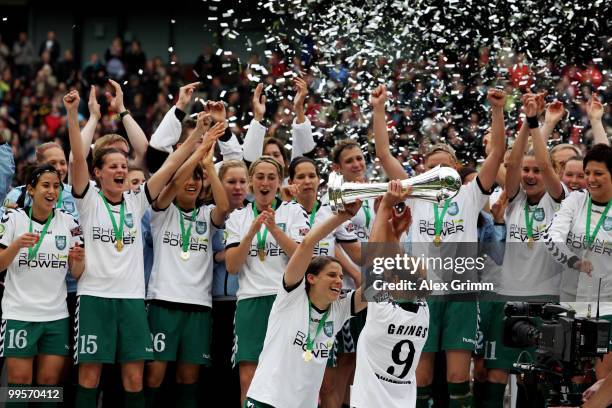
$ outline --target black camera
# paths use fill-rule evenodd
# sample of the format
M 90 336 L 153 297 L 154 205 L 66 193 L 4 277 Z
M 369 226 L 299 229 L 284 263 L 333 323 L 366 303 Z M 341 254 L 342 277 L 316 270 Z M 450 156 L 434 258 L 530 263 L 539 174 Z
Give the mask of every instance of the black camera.
M 580 394 L 573 394 L 569 391 L 572 387 L 572 377 L 577 376 L 591 377 L 593 364 L 595 358 L 602 358 L 608 353 L 610 322 L 597 318 L 575 317 L 575 311 L 558 304 L 547 303 L 507 302 L 505 308 L 503 341 L 505 346 L 519 348 L 536 347 L 533 362 L 526 363 L 519 361 L 514 364 L 515 370 L 526 382 L 537 383 L 544 386 L 548 401 L 553 402 L 561 406 L 565 404 L 572 405 L 581 400 Z

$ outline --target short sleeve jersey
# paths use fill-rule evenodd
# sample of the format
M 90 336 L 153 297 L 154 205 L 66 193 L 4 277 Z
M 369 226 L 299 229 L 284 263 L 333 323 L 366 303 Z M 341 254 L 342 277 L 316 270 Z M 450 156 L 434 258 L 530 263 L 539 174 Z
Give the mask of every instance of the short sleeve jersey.
M 76 220 L 69 214 L 59 209 L 55 209 L 49 226 L 35 257 L 28 262 L 28 248 L 22 248 L 8 267 L 2 304 L 3 318 L 34 322 L 51 321 L 69 317 L 66 302 L 67 293 L 65 279 L 68 269 L 68 254 L 71 247 L 83 244 L 81 229 Z M 0 226 L 0 246 L 6 248 L 22 234 L 29 232 L 30 220 L 27 210 L 21 209 L 7 210 L 2 219 Z M 47 220 L 32 220 L 32 232 L 40 235 Z
M 269 319 L 263 348 L 253 380 L 247 393 L 248 397 L 263 403 L 276 407 L 312 408 L 317 406 L 318 396 L 328 358 L 333 347 L 334 337 L 351 315 L 353 291 L 343 296 L 329 306 L 327 318 L 318 335 L 314 336 L 323 314 L 313 308 L 309 314 L 309 304 L 304 279 L 298 286 L 289 292 L 284 288 L 280 289 L 272 307 Z M 313 338 L 313 360 L 304 362 L 303 354 L 306 350 L 308 331 Z
M 155 299 L 180 303 L 202 305 L 212 307 L 212 279 L 213 255 L 211 241 L 216 228 L 211 222 L 211 212 L 214 206 L 202 206 L 196 209 L 197 213 L 192 223 L 193 211 L 183 211 L 173 203 L 165 210 L 153 211 L 151 222 L 155 256 L 146 299 Z M 180 217 L 182 212 L 185 231 L 191 223 L 191 231 L 188 250 L 189 257 L 186 261 L 181 258 L 183 240 L 181 236 Z
M 429 310 L 425 302 L 414 303 L 405 308 L 389 300 L 381 302 L 369 302 L 365 326 L 359 338 L 355 376 L 351 392 L 351 406 L 356 408 L 377 407 L 402 408 L 416 405 L 416 368 L 422 350 L 427 338 L 429 326 Z
M 358 239 L 351 225 L 350 221 L 346 221 L 316 245 L 313 251 L 313 256 L 335 256 L 335 243 L 346 243 L 357 242 Z M 313 220 L 312 213 L 307 213 L 309 224 L 311 228 L 323 222 L 334 215 L 331 210 L 329 204 L 322 204 L 318 201 L 317 206 L 317 211 Z M 291 231 L 291 236 L 299 237 L 302 236 L 299 231 L 293 230 L 295 231 Z
M 245 262 L 240 269 L 239 275 L 237 296 L 238 300 L 262 296 L 276 295 L 288 260 L 288 256 L 270 233 L 264 234 L 265 225 L 261 225 L 259 236 L 263 239 L 266 235 L 265 248 L 265 257 L 263 261 L 259 258 L 257 234 L 253 239 Z M 298 243 L 309 231 L 307 214 L 299 204 L 291 202 L 282 202 L 275 211 L 275 219 L 277 226 L 287 234 Z M 232 212 L 226 223 L 226 249 L 239 245 L 247 233 L 254 219 L 253 202 L 243 208 Z M 297 232 L 297 236 L 291 236 L 292 231 Z
M 552 258 L 544 245 L 540 241 L 547 227 L 560 207 L 561 203 L 556 201 L 546 192 L 537 204 L 528 204 L 527 196 L 522 188 L 508 204 L 505 215 L 506 225 L 506 247 L 500 285 L 498 293 L 509 296 L 530 296 L 545 295 L 558 296 L 561 273 L 561 268 Z M 528 238 L 525 211 L 526 203 L 528 207 L 529 216 L 533 221 L 532 228 L 534 244 L 532 248 L 527 246 Z
M 82 196 L 75 196 L 78 209 L 86 247 L 86 268 L 84 273 L 78 281 L 78 295 L 86 295 L 109 298 L 144 299 L 145 294 L 143 248 L 142 234 L 140 230 L 142 217 L 149 206 L 148 190 L 145 183 L 139 190 L 124 192 L 122 197 L 124 205 L 123 247 L 121 251 L 117 251 L 115 234 L 111 219 L 104 202 L 94 182 L 90 181 Z M 107 202 L 118 227 L 120 220 L 120 203 Z

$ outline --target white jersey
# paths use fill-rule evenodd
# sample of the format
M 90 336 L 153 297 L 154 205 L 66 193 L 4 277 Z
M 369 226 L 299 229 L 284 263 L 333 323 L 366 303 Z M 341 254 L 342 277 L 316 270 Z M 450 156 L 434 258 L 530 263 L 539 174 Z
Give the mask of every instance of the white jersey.
M 533 221 L 532 227 L 534 244 L 531 249 L 527 246 L 528 239 L 525 215 L 525 206 L 527 202 L 527 195 L 521 187 L 516 196 L 509 202 L 505 212 L 506 232 L 506 246 L 500 285 L 499 294 L 510 296 L 540 296 L 545 295 L 558 296 L 562 268 L 554 261 L 541 240 L 545 230 L 561 206 L 561 202 L 557 202 L 546 192 L 537 204 L 529 205 L 529 215 Z
M 254 236 L 245 262 L 240 269 L 239 273 L 237 297 L 239 300 L 276 294 L 288 261 L 288 257 L 280 245 L 276 241 L 269 231 L 266 235 L 264 262 L 259 259 L 257 235 Z M 301 240 L 309 230 L 307 214 L 299 204 L 291 202 L 282 202 L 275 212 L 275 222 L 290 238 L 297 242 Z M 232 212 L 226 223 L 227 238 L 226 243 L 226 249 L 239 245 L 247 233 L 254 219 L 253 206 L 256 204 L 252 203 L 242 208 Z M 263 238 L 265 227 L 262 223 L 259 235 Z
M 387 299 L 381 303 L 369 302 L 366 321 L 357 346 L 357 358 L 354 380 L 351 390 L 351 407 L 362 408 L 376 408 L 380 407 L 393 408 L 415 407 L 417 388 L 416 381 L 416 367 L 428 335 L 429 323 L 429 310 L 425 301 L 406 305 L 397 304 Z
M 140 230 L 143 214 L 149 206 L 148 191 L 145 184 L 139 190 L 123 192 L 123 201 L 125 205 L 125 214 L 123 232 L 123 251 L 118 251 L 115 245 L 116 241 L 113 225 L 103 200 L 94 182 L 90 181 L 82 197 L 75 197 L 80 216 L 86 248 L 86 266 L 85 271 L 78 282 L 77 295 L 86 295 L 109 298 L 144 299 L 145 294 L 143 248 L 142 234 Z M 118 226 L 120 215 L 120 203 L 114 203 L 108 202 L 109 206 Z
M 313 256 L 335 256 L 336 247 L 336 243 L 350 243 L 357 242 L 358 239 L 351 226 L 350 221 L 346 221 L 325 238 L 318 242 L 313 251 Z M 329 204 L 321 204 L 321 202 L 317 202 L 317 211 L 315 216 L 313 222 L 310 222 L 312 214 L 310 213 L 306 213 L 308 218 L 310 228 L 324 222 L 334 215 Z M 291 231 L 291 236 L 300 236 L 299 231 Z
M 458 193 L 450 202 L 443 220 L 440 237 L 443 243 L 478 243 L 478 214 L 488 201 L 489 193 L 483 190 L 477 177 L 466 185 L 462 185 Z M 435 234 L 435 218 L 434 205 L 438 205 L 440 216 L 442 213 L 443 203 L 439 204 L 409 198 L 406 202 L 412 211 L 411 237 L 412 241 L 412 255 L 443 259 L 453 259 L 459 256 L 476 256 L 477 248 L 476 244 L 471 249 L 474 253 L 457 254 L 455 245 L 443 245 L 438 248 L 433 245 Z M 428 268 L 428 280 L 448 281 L 448 275 L 453 270 L 437 270 L 433 268 Z M 468 273 L 472 282 L 477 281 L 476 270 L 464 273 L 463 278 L 468 278 Z
M 68 317 L 68 313 L 66 301 L 67 292 L 65 278 L 68 271 L 68 254 L 71 247 L 83 244 L 81 228 L 71 215 L 63 210 L 55 209 L 53 217 L 36 255 L 32 260 L 28 262 L 28 248 L 22 248 L 8 267 L 5 282 L 5 290 L 2 302 L 3 319 L 9 319 L 34 322 L 52 321 Z M 22 234 L 29 232 L 30 220 L 27 211 L 23 209 L 7 210 L 2 219 L 0 226 L 0 246 L 6 248 Z M 32 220 L 32 232 L 40 234 L 47 220 Z
M 308 331 L 313 338 L 323 314 L 312 308 L 309 321 L 309 303 L 303 279 L 298 286 L 289 292 L 284 288 L 280 288 L 270 313 L 263 349 L 259 358 L 258 366 L 246 396 L 257 401 L 277 407 L 309 408 L 316 407 L 326 365 L 337 333 L 351 316 L 353 291 L 332 303 L 328 309 L 327 319 L 322 329 L 313 340 L 313 359 L 306 363 L 303 357 L 306 347 Z
M 574 191 L 565 199 L 543 238 L 553 258 L 564 266 L 561 288 L 563 300 L 574 300 L 578 302 L 574 305 L 579 315 L 584 316 L 590 302 L 592 310 L 595 314 L 599 278 L 601 278 L 601 294 L 600 315 L 612 315 L 612 211 L 608 212 L 593 242 L 592 252 L 586 250 L 586 225 L 588 192 Z M 605 203 L 592 202 L 591 214 L 590 234 L 592 234 L 606 207 Z M 593 264 L 592 278 L 570 267 L 574 262 L 586 258 Z
M 193 223 L 191 221 L 192 211 L 182 211 L 173 203 L 166 209 L 152 212 L 151 224 L 155 257 L 147 292 L 147 299 L 155 299 L 172 302 L 201 305 L 212 307 L 212 290 L 213 264 L 212 235 L 217 229 L 211 221 L 211 212 L 214 206 L 201 206 Z M 180 212 L 182 212 L 185 229 L 192 225 L 189 243 L 189 260 L 181 260 L 182 244 L 180 221 Z

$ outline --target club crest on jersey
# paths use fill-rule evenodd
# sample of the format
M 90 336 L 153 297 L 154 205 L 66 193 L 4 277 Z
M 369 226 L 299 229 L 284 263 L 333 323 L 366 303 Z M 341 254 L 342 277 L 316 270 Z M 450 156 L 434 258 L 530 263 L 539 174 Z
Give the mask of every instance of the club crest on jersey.
M 56 247 L 58 250 L 62 250 L 65 249 L 67 240 L 66 241 L 66 236 L 55 236 L 55 241 Z
M 133 214 L 131 213 L 127 213 L 125 216 L 125 224 L 128 228 L 132 228 L 134 225 Z
M 207 229 L 207 225 L 205 221 L 196 221 L 196 232 L 199 234 L 203 234 L 205 233 Z
M 456 202 L 452 202 L 449 206 L 447 211 L 449 215 L 454 216 L 458 214 L 459 212 L 459 208 L 457 203 Z
M 606 217 L 606 218 L 603 224 L 603 227 L 605 231 L 611 231 L 612 229 L 612 217 Z
M 539 222 L 544 221 L 545 215 L 544 209 L 542 208 L 536 208 L 534 215 L 534 219 Z
M 332 337 L 334 332 L 333 327 L 333 321 L 329 321 L 327 322 L 326 322 L 323 329 L 326 336 L 328 337 Z
M 75 210 L 75 205 L 73 202 L 69 201 L 64 201 L 62 205 L 63 209 L 68 212 L 72 214 Z
M 279 228 L 280 229 L 284 232 L 286 232 L 286 223 L 279 223 L 277 224 Z

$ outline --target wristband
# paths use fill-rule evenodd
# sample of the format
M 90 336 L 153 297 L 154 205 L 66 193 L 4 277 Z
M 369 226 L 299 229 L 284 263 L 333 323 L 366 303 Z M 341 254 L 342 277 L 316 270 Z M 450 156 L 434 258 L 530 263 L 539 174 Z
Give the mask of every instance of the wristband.
M 129 110 L 126 110 L 124 111 L 119 114 L 119 118 L 122 120 L 125 116 L 130 114 Z
M 530 129 L 538 128 L 539 126 L 539 124 L 537 116 L 532 116 L 534 117 L 527 117 L 527 123 Z

